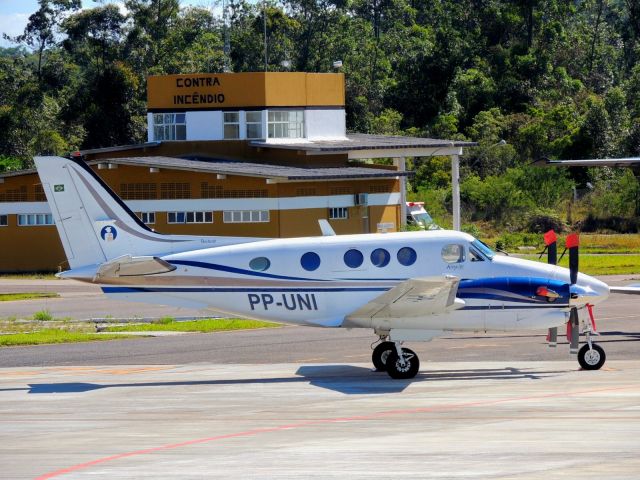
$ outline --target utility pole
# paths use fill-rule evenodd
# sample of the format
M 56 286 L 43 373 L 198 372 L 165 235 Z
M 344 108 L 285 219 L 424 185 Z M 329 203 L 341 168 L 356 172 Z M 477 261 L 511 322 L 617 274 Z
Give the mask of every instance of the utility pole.
M 267 37 L 267 19 L 266 14 L 267 16 L 266 5 L 266 0 L 263 0 L 263 22 L 264 44 L 264 71 L 267 72 L 268 70 L 268 58 Z
M 223 0 L 222 9 L 223 7 L 223 27 L 224 45 L 223 49 L 224 59 L 224 72 L 231 72 L 230 53 L 230 26 L 229 13 L 228 11 L 229 7 L 229 3 L 234 0 Z

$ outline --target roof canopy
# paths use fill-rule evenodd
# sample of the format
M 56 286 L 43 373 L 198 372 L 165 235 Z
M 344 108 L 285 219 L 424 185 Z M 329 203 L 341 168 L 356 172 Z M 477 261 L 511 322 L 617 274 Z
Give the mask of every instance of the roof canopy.
M 96 160 L 87 162 L 91 165 L 104 163 L 183 170 L 211 173 L 222 175 L 232 175 L 258 177 L 268 179 L 272 182 L 323 180 L 337 180 L 375 178 L 394 178 L 413 174 L 413 172 L 390 170 L 380 168 L 358 167 L 323 168 L 305 168 L 244 162 L 196 160 L 181 158 L 157 156 L 147 157 L 130 157 Z
M 250 145 L 257 148 L 288 149 L 296 150 L 307 155 L 347 154 L 349 159 L 366 159 L 383 158 L 461 155 L 463 147 L 477 146 L 477 142 L 468 142 L 452 140 L 444 140 L 415 137 L 360 134 L 351 134 L 342 140 L 285 141 L 261 140 L 251 141 Z

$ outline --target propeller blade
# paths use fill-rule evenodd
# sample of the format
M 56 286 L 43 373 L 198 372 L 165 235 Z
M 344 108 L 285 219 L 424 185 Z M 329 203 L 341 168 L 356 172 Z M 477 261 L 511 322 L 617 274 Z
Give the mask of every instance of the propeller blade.
M 579 265 L 579 235 L 574 233 L 567 236 L 566 243 L 566 248 L 569 249 L 569 259 L 570 281 L 571 285 L 576 284 L 577 280 Z
M 548 264 L 557 265 L 557 236 L 554 230 L 550 230 L 544 234 L 544 242 L 547 247 L 547 252 Z

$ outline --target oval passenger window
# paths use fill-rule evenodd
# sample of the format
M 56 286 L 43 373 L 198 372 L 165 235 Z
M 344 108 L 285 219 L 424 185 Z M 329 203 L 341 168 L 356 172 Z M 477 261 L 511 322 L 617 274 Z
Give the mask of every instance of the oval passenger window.
M 405 266 L 409 266 L 415 263 L 416 259 L 417 259 L 417 255 L 414 249 L 410 247 L 402 247 L 397 253 L 397 259 L 399 263 Z
M 344 255 L 344 262 L 348 267 L 353 268 L 357 268 L 361 266 L 364 258 L 362 253 L 356 249 L 349 249 Z
M 259 271 L 263 271 L 267 270 L 270 266 L 270 262 L 268 258 L 264 257 L 256 257 L 249 262 L 249 266 L 252 270 Z
M 305 270 L 309 271 L 313 271 L 317 269 L 320 265 L 320 259 L 319 255 L 314 252 L 308 252 L 303 254 L 300 261 L 301 265 Z
M 389 264 L 390 259 L 390 255 L 388 251 L 381 248 L 379 248 L 372 251 L 370 258 L 373 265 L 380 268 L 384 267 Z

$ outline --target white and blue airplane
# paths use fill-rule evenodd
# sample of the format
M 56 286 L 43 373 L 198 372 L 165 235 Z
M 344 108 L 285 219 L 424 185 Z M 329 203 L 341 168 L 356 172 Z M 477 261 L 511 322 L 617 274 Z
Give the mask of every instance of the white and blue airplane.
M 554 329 L 567 325 L 576 340 L 579 328 L 588 340 L 578 353 L 579 363 L 586 369 L 599 369 L 605 362 L 605 351 L 591 340 L 596 331 L 591 307 L 607 298 L 611 287 L 594 278 L 577 272 L 577 260 L 571 269 L 499 255 L 473 236 L 457 231 L 429 231 L 335 236 L 326 222 L 320 224 L 324 235 L 316 237 L 267 239 L 239 237 L 163 235 L 150 230 L 82 160 L 57 157 L 35 157 L 35 163 L 71 269 L 58 275 L 100 285 L 108 298 L 194 308 L 211 308 L 229 315 L 310 326 L 371 329 L 380 340 L 372 355 L 374 366 L 395 378 L 413 378 L 419 370 L 419 357 L 402 343 L 427 340 L 452 332 L 500 332 L 537 329 Z

